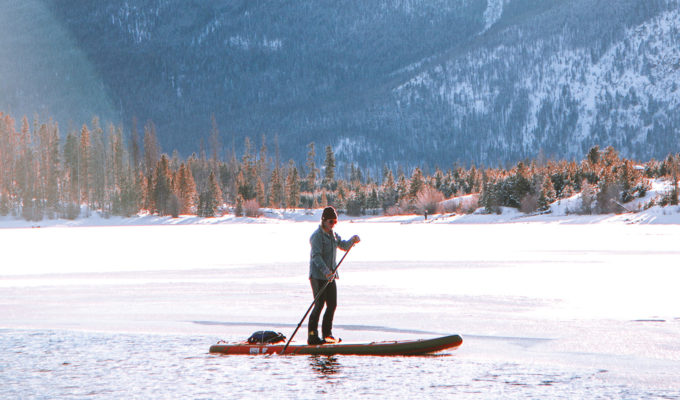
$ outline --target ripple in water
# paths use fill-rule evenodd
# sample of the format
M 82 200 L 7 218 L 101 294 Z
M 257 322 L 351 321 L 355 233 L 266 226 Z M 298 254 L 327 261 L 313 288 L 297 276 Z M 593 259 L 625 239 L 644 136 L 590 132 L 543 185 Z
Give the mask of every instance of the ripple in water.
M 62 331 L 39 331 L 1 330 L 0 335 L 0 352 L 4 355 L 0 364 L 0 398 L 216 398 L 311 398 L 326 394 L 341 398 L 445 398 L 453 396 L 465 398 L 609 398 L 672 397 L 679 394 L 625 386 L 603 385 L 606 370 L 560 370 L 552 366 L 540 366 L 477 360 L 457 356 L 455 351 L 438 356 L 386 357 L 346 356 L 228 356 L 208 354 L 206 349 L 218 339 L 207 336 L 194 337 L 162 335 L 94 333 Z

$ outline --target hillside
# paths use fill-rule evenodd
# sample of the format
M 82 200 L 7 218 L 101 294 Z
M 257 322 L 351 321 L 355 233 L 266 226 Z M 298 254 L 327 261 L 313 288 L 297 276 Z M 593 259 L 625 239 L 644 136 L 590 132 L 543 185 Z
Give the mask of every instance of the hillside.
M 96 68 L 90 61 L 67 27 L 58 20 L 42 0 L 23 0 L 19 2 L 3 1 L 0 16 L 0 97 L 0 112 L 9 113 L 20 119 L 24 114 L 31 120 L 35 115 L 44 122 L 51 118 L 59 122 L 62 132 L 79 129 L 83 123 L 89 123 L 95 114 L 103 120 L 120 121 L 120 113 L 116 110 L 113 99 L 106 90 L 104 78 L 106 71 Z
M 334 145 L 339 164 L 350 160 L 377 170 L 384 164 L 450 165 L 454 162 L 496 165 L 542 154 L 562 158 L 581 158 L 592 145 L 615 146 L 623 156 L 637 159 L 660 158 L 679 149 L 680 93 L 676 83 L 680 77 L 680 18 L 677 0 L 559 0 L 495 0 L 491 1 L 393 0 L 362 2 L 327 0 L 286 2 L 258 0 L 221 2 L 162 0 L 74 2 L 63 0 L 32 0 L 16 13 L 31 13 L 46 8 L 57 23 L 52 31 L 65 30 L 85 60 L 77 66 L 92 66 L 91 94 L 63 89 L 46 93 L 48 98 L 64 96 L 70 101 L 103 106 L 82 108 L 108 114 L 101 119 L 122 122 L 129 129 L 133 118 L 154 121 L 164 150 L 178 149 L 184 156 L 200 149 L 201 139 L 208 143 L 213 114 L 219 127 L 222 150 L 241 147 L 247 135 L 259 145 L 263 134 L 270 148 L 278 145 L 282 159 L 304 160 L 304 146 L 313 140 L 318 146 Z M 6 101 L 12 110 L 30 113 L 30 103 L 38 95 L 20 91 L 17 99 Z M 42 72 L 55 66 L 34 66 Z M 29 35 L 22 28 L 12 35 Z M 90 120 L 75 113 L 73 120 Z M 54 63 L 69 68 L 64 59 Z

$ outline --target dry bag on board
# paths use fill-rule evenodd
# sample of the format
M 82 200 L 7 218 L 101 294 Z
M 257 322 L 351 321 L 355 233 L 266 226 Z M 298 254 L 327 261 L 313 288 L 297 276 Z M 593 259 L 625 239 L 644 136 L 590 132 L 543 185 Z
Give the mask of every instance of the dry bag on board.
M 250 344 L 271 344 L 283 342 L 287 339 L 283 334 L 272 331 L 257 331 L 250 336 L 247 341 Z

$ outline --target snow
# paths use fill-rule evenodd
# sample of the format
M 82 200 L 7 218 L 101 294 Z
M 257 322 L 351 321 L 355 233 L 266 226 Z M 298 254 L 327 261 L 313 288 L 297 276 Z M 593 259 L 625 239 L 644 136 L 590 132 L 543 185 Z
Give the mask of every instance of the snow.
M 225 44 L 230 46 L 239 48 L 244 50 L 248 50 L 252 48 L 257 48 L 266 50 L 275 51 L 281 50 L 283 44 L 283 40 L 279 38 L 271 39 L 264 37 L 261 39 L 252 39 L 241 35 L 237 35 L 229 38 L 230 39 L 225 40 Z
M 500 214 L 487 214 L 481 207 L 471 214 L 460 214 L 452 213 L 428 215 L 428 219 L 421 215 L 342 216 L 347 222 L 354 223 L 446 224 L 496 224 L 526 222 L 561 224 L 584 224 L 603 223 L 638 224 L 680 224 L 680 206 L 650 206 L 650 202 L 657 204 L 662 197 L 671 191 L 673 185 L 666 179 L 646 179 L 649 189 L 644 197 L 634 199 L 624 205 L 630 212 L 619 214 L 580 215 L 576 212 L 581 208 L 581 197 L 580 192 L 566 199 L 561 199 L 551 204 L 548 212 L 531 214 L 525 214 L 513 208 L 502 207 Z M 115 227 L 134 226 L 146 227 L 171 225 L 208 226 L 231 224 L 247 225 L 276 224 L 289 224 L 299 222 L 318 222 L 323 209 L 279 209 L 263 208 L 261 218 L 240 217 L 227 213 L 222 216 L 211 218 L 202 218 L 192 215 L 182 215 L 177 218 L 144 214 L 128 218 L 112 216 L 108 218 L 96 212 L 92 212 L 83 207 L 80 215 L 90 215 L 73 220 L 55 219 L 47 219 L 37 222 L 33 222 L 10 216 L 0 217 L 0 231 L 4 228 Z M 445 208 L 454 208 L 458 205 L 465 210 L 477 202 L 479 194 L 469 194 L 445 200 L 440 204 Z
M 567 106 L 573 106 L 578 118 L 570 136 L 575 140 L 570 141 L 568 154 L 582 154 L 581 143 L 589 137 L 593 126 L 601 122 L 605 128 L 616 131 L 614 125 L 635 131 L 636 135 L 630 138 L 634 145 L 645 142 L 656 118 L 665 121 L 664 110 L 676 109 L 680 101 L 680 91 L 677 83 L 680 79 L 680 47 L 677 43 L 680 11 L 673 9 L 627 29 L 621 39 L 611 44 L 601 56 L 594 58 L 592 52 L 570 45 L 561 35 L 536 41 L 531 46 L 521 39 L 513 46 L 498 45 L 492 49 L 482 48 L 425 69 L 392 90 L 403 108 L 421 102 L 428 96 L 440 99 L 448 104 L 453 115 L 473 115 L 493 113 L 492 106 L 498 102 L 498 82 L 509 78 L 501 73 L 512 74 L 516 72 L 508 71 L 507 63 L 524 65 L 517 55 L 526 53 L 542 62 L 534 63 L 513 80 L 515 90 L 526 90 L 529 103 L 526 122 L 522 128 L 521 149 L 537 148 L 536 130 L 550 132 L 552 127 L 539 124 L 540 111 L 545 106 L 563 110 Z M 484 14 L 485 32 L 500 19 L 507 0 L 489 0 Z M 653 100 L 660 101 L 663 110 L 652 116 L 644 115 Z M 504 36 L 522 36 L 517 27 L 508 27 Z M 471 65 L 473 70 L 484 75 L 472 80 L 467 76 Z M 606 115 L 599 115 L 601 106 L 612 107 L 616 110 Z M 565 121 L 547 121 L 546 124 L 564 125 Z M 567 115 L 554 115 L 555 119 L 567 118 Z M 574 102 L 568 105 L 564 101 Z
M 362 239 L 342 264 L 335 333 L 347 341 L 370 341 L 460 333 L 465 341 L 452 360 L 465 366 L 471 380 L 483 379 L 487 369 L 506 364 L 547 377 L 553 369 L 576 375 L 596 373 L 599 391 L 624 385 L 635 393 L 680 390 L 680 346 L 677 340 L 680 329 L 680 294 L 677 290 L 680 232 L 678 207 L 654 208 L 635 214 L 578 216 L 558 212 L 568 206 L 554 204 L 554 214 L 526 215 L 507 208 L 499 215 L 477 213 L 462 215 L 350 217 L 342 214 L 335 230 L 345 238 L 357 233 Z M 227 216 L 205 219 L 185 215 L 176 219 L 145 215 L 129 218 L 103 218 L 97 215 L 73 221 L 44 220 L 33 230 L 30 223 L 4 217 L 0 231 L 4 257 L 0 268 L 0 328 L 11 332 L 92 331 L 136 334 L 135 341 L 144 339 L 140 334 L 214 335 L 227 340 L 245 339 L 253 330 L 275 329 L 289 335 L 311 301 L 308 287 L 309 237 L 319 222 L 321 210 L 266 210 L 262 219 Z M 658 181 L 648 195 L 668 188 Z M 200 343 L 200 352 L 213 343 Z
M 338 232 L 344 237 L 357 233 L 363 240 L 353 251 L 352 262 L 362 265 L 391 265 L 389 275 L 381 268 L 368 268 L 343 275 L 343 285 L 358 286 L 375 281 L 381 287 L 422 296 L 436 296 L 454 293 L 458 296 L 501 298 L 527 298 L 556 303 L 554 307 L 534 309 L 536 317 L 637 319 L 662 317 L 670 320 L 678 316 L 674 309 L 680 299 L 675 289 L 676 261 L 680 253 L 676 245 L 680 235 L 680 212 L 666 215 L 653 210 L 635 215 L 579 216 L 554 217 L 549 215 L 528 216 L 505 209 L 501 215 L 474 214 L 462 216 L 436 215 L 426 220 L 421 216 L 405 216 L 341 219 Z M 285 213 L 268 212 L 265 218 L 253 219 L 228 216 L 211 219 L 188 217 L 173 219 L 148 216 L 128 219 L 103 219 L 96 217 L 41 229 L 1 229 L 0 240 L 5 244 L 7 261 L 0 266 L 0 288 L 59 286 L 144 284 L 144 280 L 132 277 L 81 276 L 87 274 L 147 271 L 237 270 L 250 266 L 298 265 L 293 276 L 271 276 L 259 279 L 258 283 L 304 282 L 308 255 L 308 237 L 317 225 L 321 209 L 308 213 L 299 210 Z M 644 299 L 631 293 L 644 292 Z M 609 300 L 600 303 L 605 292 Z M 181 283 L 193 282 L 183 276 Z
M 680 381 L 680 346 L 677 341 L 680 325 L 677 260 L 680 256 L 680 208 L 655 206 L 644 210 L 644 205 L 671 189 L 667 181 L 653 180 L 646 196 L 628 204 L 641 212 L 603 215 L 576 215 L 569 212 L 580 207 L 579 195 L 553 204 L 550 213 L 529 215 L 505 207 L 500 214 L 451 214 L 353 217 L 341 215 L 336 231 L 345 238 L 357 233 L 362 238 L 341 268 L 341 306 L 336 316 L 337 333 L 347 340 L 362 341 L 389 338 L 412 338 L 435 334 L 460 333 L 466 341 L 458 352 L 464 360 L 520 363 L 528 368 L 538 362 L 575 370 L 597 366 L 608 371 L 614 381 L 638 382 L 640 391 L 647 387 L 680 389 L 671 383 Z M 255 326 L 292 328 L 310 302 L 307 283 L 309 248 L 308 239 L 320 220 L 321 210 L 265 210 L 261 218 L 236 217 L 230 214 L 215 218 L 139 216 L 131 218 L 92 216 L 73 220 L 47 220 L 32 223 L 5 216 L 0 221 L 4 257 L 0 267 L 0 329 L 65 330 L 225 335 L 230 340 L 246 337 Z M 447 201 L 470 202 L 470 196 Z
M 487 7 L 484 13 L 484 17 L 485 25 L 484 31 L 488 30 L 492 26 L 501 18 L 503 11 L 504 6 L 510 1 L 508 0 L 487 0 Z
M 334 151 L 335 157 L 344 156 L 349 159 L 353 159 L 357 155 L 369 151 L 373 146 L 369 144 L 365 139 L 359 138 L 341 137 L 338 141 L 333 147 Z

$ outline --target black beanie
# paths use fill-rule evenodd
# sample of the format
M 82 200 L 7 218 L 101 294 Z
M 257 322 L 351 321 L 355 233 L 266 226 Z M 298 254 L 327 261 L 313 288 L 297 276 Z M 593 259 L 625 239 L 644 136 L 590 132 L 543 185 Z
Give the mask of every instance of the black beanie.
M 323 210 L 322 219 L 322 220 L 333 219 L 337 219 L 337 214 L 334 208 L 330 206 L 328 206 Z

